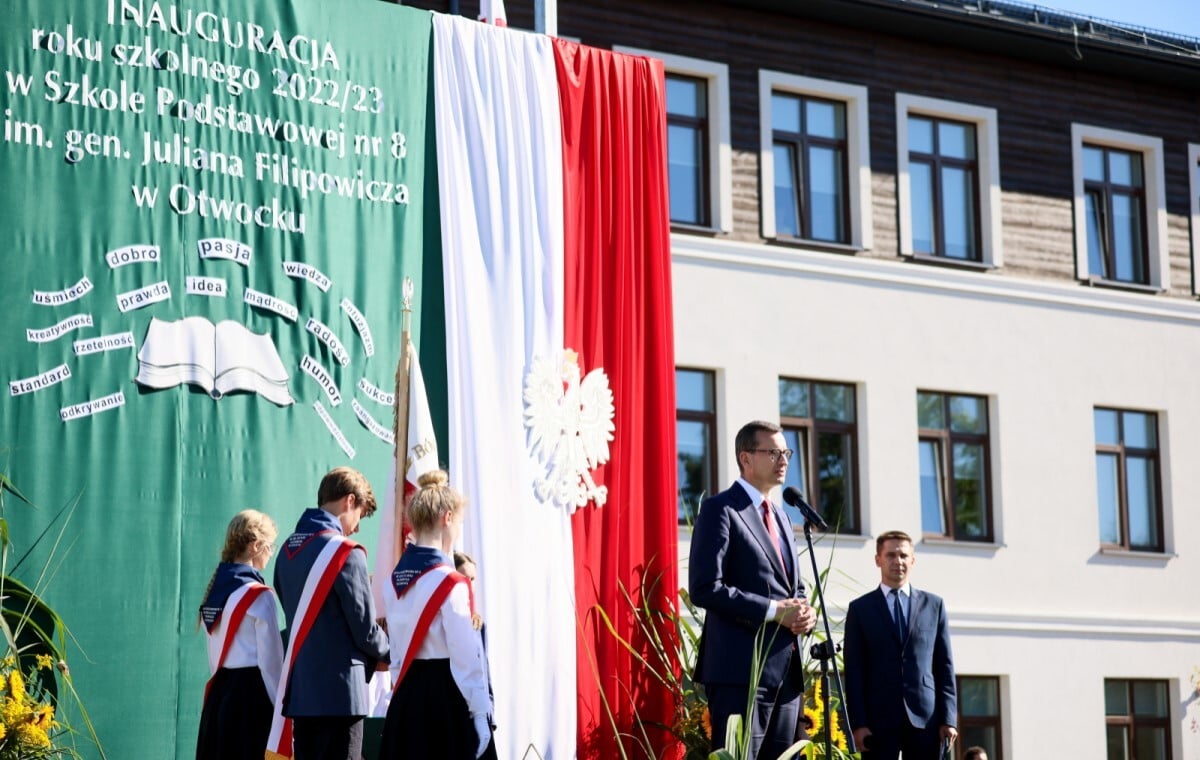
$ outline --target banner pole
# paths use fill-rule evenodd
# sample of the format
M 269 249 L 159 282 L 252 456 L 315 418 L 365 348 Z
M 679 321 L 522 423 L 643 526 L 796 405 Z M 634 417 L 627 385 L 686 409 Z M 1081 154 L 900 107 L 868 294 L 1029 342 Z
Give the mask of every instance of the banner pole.
M 396 384 L 395 393 L 394 422 L 395 455 L 394 510 L 393 556 L 397 561 L 401 554 L 406 511 L 404 498 L 409 456 L 409 395 L 411 363 L 411 320 L 414 285 L 411 278 L 405 276 L 402 287 L 402 323 L 401 350 L 397 365 L 395 380 Z

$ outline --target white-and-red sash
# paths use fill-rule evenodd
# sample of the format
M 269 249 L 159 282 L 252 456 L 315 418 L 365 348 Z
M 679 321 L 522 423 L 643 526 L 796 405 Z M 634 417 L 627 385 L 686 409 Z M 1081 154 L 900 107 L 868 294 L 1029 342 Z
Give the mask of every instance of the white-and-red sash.
M 422 610 L 408 643 L 398 641 L 404 653 L 399 670 L 393 685 L 393 694 L 403 680 L 430 628 L 434 619 L 456 584 L 460 583 L 469 584 L 468 578 L 444 564 L 431 567 L 407 585 L 402 595 L 413 598 Z
M 283 702 L 296 658 L 336 578 L 353 549 L 365 550 L 362 546 L 341 536 L 333 536 L 325 545 L 311 567 L 293 618 L 283 669 L 275 698 L 274 713 L 265 756 L 267 760 L 289 760 L 293 757 L 292 738 L 292 721 L 282 715 Z
M 221 616 L 226 618 L 218 626 L 223 626 L 221 650 L 216 664 L 205 688 L 206 701 L 216 675 L 222 666 L 230 649 L 242 622 L 250 606 L 258 597 L 262 593 L 269 590 L 269 586 L 251 582 L 243 585 L 231 594 L 225 604 L 225 609 L 230 610 L 230 614 L 225 617 L 222 611 Z

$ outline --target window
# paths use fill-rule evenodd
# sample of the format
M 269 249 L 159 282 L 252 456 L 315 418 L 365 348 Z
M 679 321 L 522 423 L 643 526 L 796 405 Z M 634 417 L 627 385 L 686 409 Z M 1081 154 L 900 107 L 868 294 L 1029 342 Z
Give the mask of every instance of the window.
M 1168 683 L 1161 680 L 1105 679 L 1106 746 L 1108 760 L 1125 760 L 1130 757 L 1139 760 L 1169 760 L 1171 743 L 1169 713 Z
M 761 141 L 760 164 L 763 237 L 866 249 L 872 246 L 870 179 L 867 114 L 867 91 L 865 87 L 763 70 L 759 75 Z
M 1096 445 L 1096 470 L 1101 544 L 1131 550 L 1163 552 L 1160 477 L 1156 414 L 1152 413 L 1104 408 L 1094 410 Z
M 1084 144 L 1082 148 L 1085 208 L 1089 270 L 1094 276 L 1109 280 L 1141 284 L 1149 283 L 1147 250 L 1145 242 L 1144 195 L 1142 154 L 1114 148 Z
M 613 46 L 614 51 L 663 59 L 666 72 L 666 87 L 670 220 L 675 227 L 704 229 L 728 233 L 733 229 L 732 155 L 730 133 L 728 68 L 725 64 L 624 46 Z
M 697 513 L 701 499 L 716 492 L 716 470 L 715 463 L 716 441 L 715 386 L 714 374 L 708 370 L 676 369 L 677 424 L 678 518 L 680 523 L 690 523 Z
M 898 162 L 898 199 L 900 211 L 900 249 L 903 256 L 930 257 L 945 261 L 972 262 L 987 266 L 1000 266 L 1002 262 L 1000 219 L 1000 190 L 996 110 L 904 94 L 897 94 Z
M 1168 288 L 1169 265 L 1166 241 L 1166 218 L 1161 139 L 1077 124 L 1072 124 L 1076 268 L 1080 279 L 1098 284 L 1111 284 L 1160 290 Z
M 666 98 L 670 200 L 670 218 L 672 222 L 704 227 L 710 224 L 708 177 L 708 121 L 707 82 L 702 78 L 668 73 L 665 80 Z
M 789 466 L 785 485 L 798 488 L 832 528 L 839 533 L 860 533 L 857 491 L 857 434 L 855 389 L 853 385 L 781 378 L 779 382 L 781 424 L 788 447 L 797 452 Z M 796 526 L 804 521 L 798 510 L 787 506 L 789 515 Z
M 980 261 L 977 182 L 976 137 L 974 124 L 911 114 L 908 120 L 909 175 L 912 210 L 912 240 L 914 253 L 975 261 Z
M 847 183 L 845 103 L 788 93 L 774 93 L 772 97 L 774 189 L 776 234 L 825 242 L 849 244 Z
M 1192 266 L 1192 292 L 1200 295 L 1200 277 L 1197 273 L 1197 268 L 1200 264 L 1200 144 L 1188 144 L 1188 162 L 1190 181 L 1191 199 L 1190 203 L 1191 213 Z
M 949 537 L 956 540 L 992 541 L 992 523 L 990 511 L 990 473 L 987 399 L 980 396 L 919 391 L 917 396 L 919 435 L 920 490 L 923 532 L 928 535 Z
M 965 749 L 974 746 L 985 748 L 989 760 L 1002 760 L 1002 719 L 1000 699 L 1000 678 L 995 676 L 957 676 L 958 711 L 958 722 L 959 735 L 956 743 L 956 757 L 961 758 Z

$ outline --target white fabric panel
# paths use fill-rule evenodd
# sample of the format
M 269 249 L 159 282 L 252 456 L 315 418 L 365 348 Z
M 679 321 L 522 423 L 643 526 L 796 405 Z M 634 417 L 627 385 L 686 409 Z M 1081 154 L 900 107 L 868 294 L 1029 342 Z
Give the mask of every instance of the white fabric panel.
M 547 37 L 491 27 L 459 18 L 434 15 L 435 104 L 446 301 L 450 478 L 470 499 L 463 547 L 478 560 L 477 601 L 488 624 L 490 661 L 496 700 L 500 760 L 520 760 L 532 744 L 546 760 L 576 757 L 576 673 L 572 543 L 568 514 L 534 499 L 533 480 L 540 468 L 529 455 L 523 417 L 523 377 L 535 358 L 558 356 L 563 338 L 563 254 L 561 133 L 552 41 Z

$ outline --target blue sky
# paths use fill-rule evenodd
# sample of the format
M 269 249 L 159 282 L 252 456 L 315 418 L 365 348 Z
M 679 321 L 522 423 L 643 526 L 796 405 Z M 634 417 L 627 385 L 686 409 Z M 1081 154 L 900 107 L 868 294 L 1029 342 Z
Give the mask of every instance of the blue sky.
M 1035 4 L 1075 13 L 1131 24 L 1193 37 L 1200 38 L 1200 2 L 1196 0 L 1139 0 L 1135 3 L 1128 0 L 1041 0 Z

